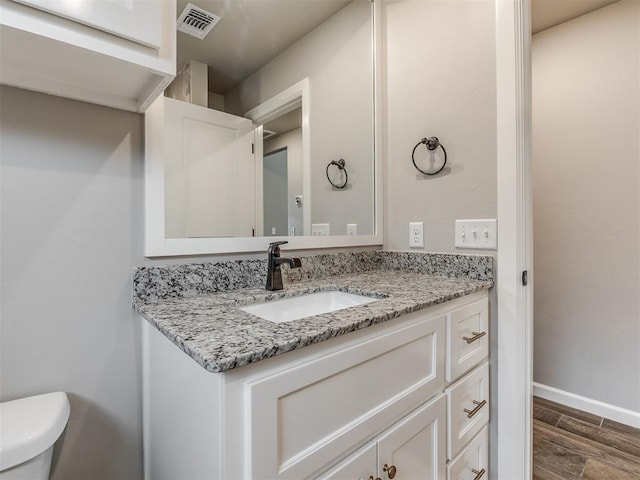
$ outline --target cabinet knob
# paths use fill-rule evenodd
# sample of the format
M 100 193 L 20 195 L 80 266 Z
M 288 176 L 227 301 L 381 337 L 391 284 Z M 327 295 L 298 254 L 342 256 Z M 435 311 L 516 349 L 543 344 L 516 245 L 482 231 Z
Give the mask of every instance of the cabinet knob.
M 392 480 L 396 475 L 397 474 L 397 470 L 395 466 L 394 465 L 388 466 L 386 463 L 383 467 L 383 472 L 387 473 L 388 478 Z
M 374 478 L 373 476 L 370 476 L 368 480 L 383 480 L 378 477 Z

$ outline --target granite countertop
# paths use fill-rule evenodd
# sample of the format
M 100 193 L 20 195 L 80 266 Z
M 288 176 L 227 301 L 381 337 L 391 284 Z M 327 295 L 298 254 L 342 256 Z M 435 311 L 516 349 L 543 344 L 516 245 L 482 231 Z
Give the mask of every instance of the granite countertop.
M 403 314 L 412 312 L 492 287 L 492 280 L 475 280 L 458 277 L 442 277 L 420 273 L 383 269 L 294 283 L 277 292 L 269 292 L 262 288 L 248 288 L 218 293 L 155 300 L 135 303 L 136 310 L 176 345 L 209 372 L 223 372 L 395 318 Z M 336 290 L 376 297 L 378 301 L 355 307 L 283 323 L 273 323 L 240 310 L 244 305 L 320 291 Z

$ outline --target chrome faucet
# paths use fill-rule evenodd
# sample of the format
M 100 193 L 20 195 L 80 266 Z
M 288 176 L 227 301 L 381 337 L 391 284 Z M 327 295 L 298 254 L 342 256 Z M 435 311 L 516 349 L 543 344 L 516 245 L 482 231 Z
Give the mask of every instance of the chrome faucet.
M 287 241 L 277 241 L 269 244 L 268 251 L 268 268 L 266 286 L 266 290 L 272 291 L 281 290 L 283 289 L 281 266 L 283 263 L 287 263 L 291 268 L 297 268 L 301 267 L 301 262 L 300 258 L 286 258 L 280 257 L 280 245 L 288 243 Z

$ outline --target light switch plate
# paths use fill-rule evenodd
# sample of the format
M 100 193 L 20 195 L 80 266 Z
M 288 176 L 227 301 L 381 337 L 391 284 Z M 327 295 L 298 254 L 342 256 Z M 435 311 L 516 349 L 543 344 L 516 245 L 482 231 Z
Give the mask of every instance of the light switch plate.
M 424 248 L 424 231 L 423 222 L 411 222 L 409 225 L 409 247 Z
M 471 219 L 467 220 L 456 220 L 455 225 L 455 248 L 478 249 L 496 249 L 497 245 L 497 223 L 496 219 Z

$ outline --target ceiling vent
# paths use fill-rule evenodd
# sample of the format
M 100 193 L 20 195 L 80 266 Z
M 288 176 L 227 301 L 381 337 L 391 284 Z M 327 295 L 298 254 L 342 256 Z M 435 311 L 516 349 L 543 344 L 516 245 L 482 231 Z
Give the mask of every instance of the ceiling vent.
M 222 18 L 190 3 L 188 3 L 178 18 L 177 23 L 177 30 L 186 33 L 199 39 L 204 39 L 218 22 Z

